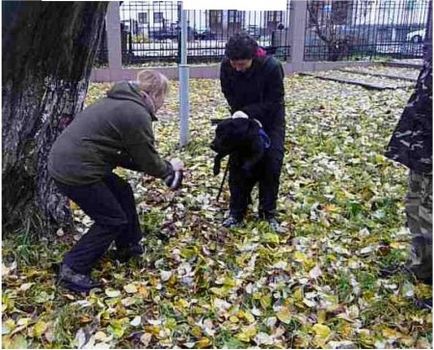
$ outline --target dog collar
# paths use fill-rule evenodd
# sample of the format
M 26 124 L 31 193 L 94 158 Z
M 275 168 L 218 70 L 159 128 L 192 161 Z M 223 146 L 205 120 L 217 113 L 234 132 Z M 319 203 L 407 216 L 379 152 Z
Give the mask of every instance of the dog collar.
M 263 127 L 262 123 L 258 120 L 257 119 L 253 119 L 259 126 L 262 130 Z
M 263 142 L 264 148 L 266 149 L 270 148 L 271 144 L 271 141 L 269 137 L 262 127 L 259 130 L 259 135 L 261 139 Z

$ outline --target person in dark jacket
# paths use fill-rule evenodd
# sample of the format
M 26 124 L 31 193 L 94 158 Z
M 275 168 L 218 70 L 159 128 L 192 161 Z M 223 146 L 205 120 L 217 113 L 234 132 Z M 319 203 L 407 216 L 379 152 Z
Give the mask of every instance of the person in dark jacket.
M 423 67 L 419 75 L 415 90 L 408 102 L 394 131 L 386 152 L 387 157 L 404 165 L 409 168 L 409 188 L 406 200 L 407 225 L 412 235 L 412 242 L 409 261 L 406 265 L 405 269 L 412 272 L 417 278 L 428 284 L 432 284 L 432 116 L 432 48 L 425 58 Z
M 168 79 L 156 71 L 143 71 L 138 74 L 136 83 L 124 81 L 115 84 L 105 97 L 80 112 L 60 135 L 53 145 L 49 155 L 48 170 L 62 194 L 74 201 L 94 222 L 88 231 L 64 257 L 59 270 L 59 281 L 66 287 L 77 292 L 86 292 L 100 284 L 90 278 L 90 270 L 114 241 L 116 245 L 119 260 L 125 261 L 144 252 L 139 242 L 142 237 L 132 189 L 127 182 L 111 171 L 118 166 L 138 171 L 164 180 L 170 188 L 175 189 L 181 185 L 183 164 L 178 158 L 168 161 L 161 159 L 155 148 L 152 121 L 157 120 L 155 114 L 162 105 L 168 90 Z
M 284 88 L 283 84 L 284 74 L 281 64 L 274 57 L 264 55 L 264 51 L 259 48 L 257 42 L 245 33 L 239 33 L 230 38 L 226 45 L 225 52 L 225 58 L 221 64 L 220 77 L 222 91 L 228 103 L 233 118 L 250 118 L 258 121 L 272 142 L 260 162 L 256 166 L 253 172 L 253 176 L 246 176 L 236 158 L 231 156 L 229 162 L 229 184 L 231 196 L 230 203 L 230 216 L 223 221 L 223 227 L 235 227 L 242 224 L 250 198 L 251 192 L 256 183 L 259 183 L 259 217 L 268 221 L 274 230 L 279 231 L 279 225 L 276 219 L 276 204 L 279 187 L 279 182 L 284 152 L 285 123 L 284 96 Z

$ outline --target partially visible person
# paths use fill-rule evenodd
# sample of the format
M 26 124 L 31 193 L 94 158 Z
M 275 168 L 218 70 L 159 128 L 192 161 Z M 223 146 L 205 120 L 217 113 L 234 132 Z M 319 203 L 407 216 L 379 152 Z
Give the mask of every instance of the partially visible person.
M 115 84 L 106 96 L 79 113 L 60 135 L 53 145 L 49 155 L 48 170 L 60 192 L 76 203 L 95 222 L 88 231 L 64 257 L 59 269 L 58 280 L 65 287 L 78 292 L 87 292 L 100 284 L 89 277 L 91 270 L 108 249 L 114 240 L 116 246 L 119 260 L 126 261 L 131 257 L 140 255 L 144 252 L 140 242 L 142 237 L 132 189 L 129 183 L 111 171 L 118 166 L 138 171 L 162 179 L 172 189 L 180 188 L 182 181 L 183 162 L 179 159 L 163 160 L 155 149 L 152 122 L 157 120 L 156 113 L 162 106 L 168 90 L 168 79 L 158 71 L 140 71 L 135 82 L 123 81 Z
M 412 235 L 410 258 L 405 267 L 407 271 L 411 271 L 420 281 L 430 284 L 432 283 L 432 116 L 432 49 L 425 58 L 423 67 L 419 75 L 414 93 L 410 97 L 391 139 L 386 152 L 387 157 L 404 165 L 409 168 L 408 193 L 405 201 L 406 207 L 407 225 Z
M 270 56 L 265 56 L 265 51 L 259 47 L 256 41 L 245 33 L 240 33 L 231 37 L 225 47 L 225 57 L 221 64 L 220 77 L 222 91 L 228 103 L 233 118 L 248 118 L 256 120 L 268 136 L 271 142 L 263 157 L 249 174 L 244 173 L 239 160 L 235 156 L 230 156 L 229 164 L 230 216 L 223 221 L 223 227 L 235 227 L 242 224 L 249 202 L 252 190 L 257 182 L 259 186 L 259 217 L 268 221 L 273 230 L 279 231 L 280 227 L 276 217 L 276 205 L 279 189 L 281 169 L 284 155 L 285 120 L 284 97 L 284 88 L 283 84 L 284 74 L 281 64 L 274 58 Z

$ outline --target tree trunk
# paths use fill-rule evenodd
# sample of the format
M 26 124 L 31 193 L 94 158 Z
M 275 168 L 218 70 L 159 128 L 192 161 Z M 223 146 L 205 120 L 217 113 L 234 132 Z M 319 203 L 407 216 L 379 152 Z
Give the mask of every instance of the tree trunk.
M 82 108 L 88 86 L 88 82 L 107 7 L 107 2 L 61 2 L 3 1 L 3 38 L 2 115 L 3 129 L 2 133 L 3 159 L 2 163 L 3 195 L 3 232 L 9 233 L 18 230 L 39 234 L 50 234 L 59 227 L 72 226 L 72 219 L 67 199 L 60 195 L 47 173 L 47 157 L 52 144 L 59 134 Z

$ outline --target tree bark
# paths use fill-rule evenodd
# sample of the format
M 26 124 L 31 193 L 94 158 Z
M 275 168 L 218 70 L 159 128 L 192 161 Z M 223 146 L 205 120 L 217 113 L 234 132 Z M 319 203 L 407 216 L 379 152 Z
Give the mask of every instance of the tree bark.
M 3 197 L 3 232 L 8 233 L 18 230 L 47 235 L 53 232 L 59 227 L 72 226 L 72 219 L 67 199 L 60 195 L 47 173 L 47 157 L 52 144 L 60 133 L 82 108 L 88 86 L 88 82 L 107 7 L 107 2 L 62 2 L 2 1 L 3 23 L 2 29 L 3 41 L 2 96 L 3 100 L 2 113 L 3 128 L 2 133 L 3 159 L 2 163 Z

